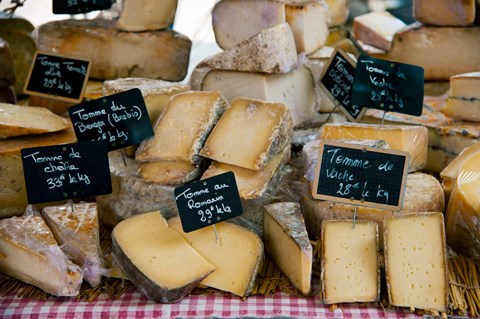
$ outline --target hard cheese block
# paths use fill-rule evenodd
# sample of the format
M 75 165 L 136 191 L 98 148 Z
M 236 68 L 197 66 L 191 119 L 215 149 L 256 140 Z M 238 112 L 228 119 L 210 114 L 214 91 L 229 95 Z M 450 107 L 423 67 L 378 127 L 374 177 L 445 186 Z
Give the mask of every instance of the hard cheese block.
M 142 32 L 138 33 L 130 32 L 123 32 L 115 28 L 115 21 L 97 19 L 93 20 L 66 20 L 50 22 L 40 26 L 37 30 L 37 43 L 39 50 L 71 56 L 77 56 L 92 59 L 90 77 L 96 79 L 115 79 L 121 77 L 143 77 L 175 81 L 180 81 L 186 76 L 191 46 L 191 42 L 186 36 L 171 30 Z
M 0 103 L 0 139 L 18 136 L 27 135 L 48 133 L 60 131 L 69 127 L 69 122 L 65 119 L 44 108 L 38 107 L 23 106 L 3 103 Z
M 428 140 L 428 129 L 422 126 L 376 125 L 349 123 L 341 124 L 326 124 L 322 126 L 318 135 L 318 139 L 325 140 L 356 139 L 385 140 L 391 149 L 408 152 L 410 155 L 409 173 L 423 169 L 427 162 Z
M 321 276 L 323 296 L 325 304 L 332 304 L 348 302 L 374 302 L 379 300 L 380 296 L 380 274 L 378 252 L 378 224 L 371 222 L 347 220 L 343 221 L 331 220 L 327 220 L 322 223 L 321 244 L 322 242 Z
M 450 88 L 446 104 L 441 110 L 441 112 L 454 119 L 470 121 L 480 122 L 480 72 L 471 72 L 452 76 L 450 79 Z
M 427 0 L 415 0 L 413 3 L 413 14 L 416 20 L 426 25 L 443 26 L 467 26 L 473 24 L 475 17 L 476 10 L 475 7 L 475 0 L 444 0 L 436 1 L 434 7 L 431 2 Z
M 215 267 L 215 271 L 207 277 L 201 281 L 203 285 L 229 292 L 239 296 L 248 296 L 251 292 L 254 286 L 257 275 L 263 261 L 264 255 L 264 250 L 262 241 L 255 233 L 245 228 L 226 222 L 219 223 L 215 225 L 218 236 L 217 241 L 213 227 L 205 227 L 192 232 L 187 233 L 183 232 L 181 224 L 180 218 L 176 217 L 168 221 L 169 226 L 179 234 L 202 256 Z
M 173 23 L 175 16 L 177 5 L 177 0 L 166 0 L 162 1 L 148 0 L 125 0 L 121 1 L 122 7 L 119 18 L 117 22 L 117 26 L 120 30 L 137 32 L 142 31 L 167 29 Z
M 0 38 L 0 87 L 5 87 L 11 85 L 15 83 L 16 77 L 14 61 L 12 52 L 8 43 L 4 40 Z
M 160 160 L 160 161 L 145 162 L 139 163 L 138 171 L 140 175 L 146 182 L 167 185 L 177 185 L 186 183 L 199 177 L 202 172 L 202 165 L 198 165 L 183 161 L 164 161 Z
M 62 251 L 55 240 L 51 232 L 40 215 L 28 215 L 20 217 L 13 217 L 0 220 L 0 272 L 32 285 L 34 285 L 55 296 L 78 296 L 83 279 L 81 269 L 70 261 Z
M 439 213 L 425 213 L 391 217 L 386 219 L 384 224 L 385 270 L 390 304 L 395 306 L 410 307 L 429 310 L 446 311 L 447 303 L 448 282 L 446 260 L 446 251 L 445 234 L 443 214 Z
M 339 26 L 345 24 L 348 18 L 349 14 L 349 1 L 347 0 L 326 0 L 327 5 L 328 4 L 330 12 L 331 17 L 329 25 L 331 27 L 335 26 Z
M 289 144 L 293 131 L 290 113 L 285 105 L 277 103 L 271 103 L 263 101 L 244 98 L 237 98 L 232 100 L 230 108 L 226 111 L 220 119 L 210 135 L 207 139 L 204 147 L 200 152 L 201 155 L 219 162 L 230 164 L 258 171 L 265 167 L 275 154 L 279 153 L 282 150 Z
M 304 221 L 299 204 L 292 202 L 282 202 L 268 205 L 265 206 L 264 221 L 264 233 L 265 249 L 268 255 L 273 258 L 276 264 L 289 279 L 294 286 L 304 295 L 308 295 L 310 291 L 311 287 L 312 264 L 313 260 L 312 246 L 309 240 Z
M 92 287 L 98 286 L 101 281 L 102 275 L 106 274 L 106 269 L 103 268 L 103 254 L 100 246 L 99 223 L 97 211 L 97 207 L 95 203 L 80 203 L 76 204 L 69 203 L 59 206 L 50 206 L 43 208 L 42 215 L 44 219 L 62 250 L 71 260 L 82 267 L 83 277 Z

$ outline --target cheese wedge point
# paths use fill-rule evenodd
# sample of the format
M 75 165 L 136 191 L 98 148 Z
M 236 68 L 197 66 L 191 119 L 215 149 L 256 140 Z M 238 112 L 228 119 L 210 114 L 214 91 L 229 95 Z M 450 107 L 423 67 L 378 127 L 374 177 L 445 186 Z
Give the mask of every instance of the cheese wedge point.
M 137 32 L 142 31 L 167 29 L 174 21 L 177 5 L 177 0 L 156 1 L 154 0 L 125 0 L 121 2 L 122 8 L 119 18 L 117 22 L 117 26 L 120 30 Z
M 450 79 L 450 88 L 446 104 L 441 110 L 445 115 L 455 119 L 478 122 L 480 122 L 480 72 L 471 72 L 453 76 Z

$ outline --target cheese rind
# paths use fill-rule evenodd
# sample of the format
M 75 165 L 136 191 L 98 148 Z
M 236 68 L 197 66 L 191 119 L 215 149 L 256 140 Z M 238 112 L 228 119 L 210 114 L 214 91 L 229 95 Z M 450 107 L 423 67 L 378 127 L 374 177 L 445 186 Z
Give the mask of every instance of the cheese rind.
M 122 9 L 118 20 L 117 21 L 117 26 L 120 30 L 137 32 L 142 31 L 167 29 L 174 21 L 177 5 L 177 0 L 166 0 L 162 1 L 148 0 L 122 0 Z
M 476 10 L 475 9 L 475 0 L 444 0 L 436 1 L 433 7 L 431 2 L 427 0 L 415 0 L 413 3 L 413 14 L 416 20 L 426 25 L 443 26 L 467 26 L 473 24 L 475 17 Z
M 450 79 L 450 86 L 449 95 L 446 101 L 446 105 L 440 111 L 452 118 L 462 120 L 480 122 L 480 72 L 471 72 L 452 76 Z

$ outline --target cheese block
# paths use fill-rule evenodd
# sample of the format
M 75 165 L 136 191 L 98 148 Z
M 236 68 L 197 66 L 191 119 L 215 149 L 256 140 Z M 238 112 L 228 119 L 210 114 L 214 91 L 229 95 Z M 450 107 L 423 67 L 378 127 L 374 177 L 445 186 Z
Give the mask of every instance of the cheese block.
M 407 177 L 403 208 L 397 212 L 368 207 L 357 206 L 357 220 L 363 220 L 372 221 L 378 224 L 380 234 L 383 234 L 383 220 L 395 214 L 400 215 L 416 212 L 436 211 L 443 212 L 445 208 L 445 201 L 442 188 L 438 180 L 433 176 L 422 173 L 411 173 Z M 308 231 L 311 237 L 319 237 L 321 232 L 321 222 L 325 220 L 337 220 L 353 219 L 355 208 L 353 205 L 313 199 L 311 195 L 311 188 L 306 188 L 302 194 L 301 203 Z M 382 240 L 379 245 L 383 245 Z
M 289 144 L 292 134 L 292 123 L 289 111 L 285 105 L 278 103 L 271 103 L 263 101 L 245 98 L 237 98 L 232 100 L 230 108 L 224 113 L 206 140 L 204 148 L 200 151 L 200 155 L 214 160 L 220 162 L 234 165 L 258 171 L 265 167 L 275 154 L 279 153 L 282 150 Z
M 264 233 L 265 249 L 268 255 L 274 260 L 277 265 L 288 278 L 293 285 L 304 295 L 308 295 L 310 291 L 311 287 L 312 266 L 313 260 L 312 246 L 309 240 L 301 210 L 300 205 L 294 202 L 282 202 L 272 204 L 265 206 L 264 221 Z
M 378 251 L 379 247 L 378 240 L 378 225 L 373 222 L 346 220 L 325 220 L 322 224 L 321 241 L 322 249 L 321 268 L 321 280 L 324 303 L 329 304 L 359 302 L 374 302 L 380 299 L 380 272 Z
M 154 130 L 155 135 L 151 138 L 142 142 L 139 147 L 136 153 L 136 159 L 141 162 L 156 161 L 182 161 L 195 164 L 201 161 L 199 153 L 204 145 L 206 139 L 224 112 L 228 109 L 229 105 L 220 92 L 199 92 L 191 91 L 175 95 L 171 98 L 164 111 L 158 119 L 155 125 Z
M 201 281 L 201 284 L 210 287 L 229 292 L 242 297 L 250 295 L 253 289 L 258 272 L 263 262 L 264 256 L 264 249 L 262 241 L 255 233 L 245 228 L 226 222 L 219 223 L 215 225 L 218 236 L 217 241 L 213 227 L 205 227 L 191 232 L 185 233 L 182 228 L 180 217 L 175 217 L 168 221 L 169 226 L 179 234 L 202 256 L 215 267 L 215 271 L 207 277 Z
M 476 53 L 480 51 L 480 27 L 470 27 L 466 28 L 452 27 L 430 27 L 424 26 L 418 23 L 415 23 L 397 32 L 394 36 L 390 50 L 387 59 L 393 61 L 417 65 L 423 67 L 425 80 L 447 80 L 453 75 L 480 70 L 480 56 Z
M 111 95 L 135 88 L 140 89 L 152 124 L 155 124 L 156 120 L 163 110 L 172 96 L 189 90 L 189 86 L 179 83 L 146 78 L 121 78 L 113 80 L 108 80 L 103 82 L 103 95 Z
M 324 124 L 319 132 L 318 137 L 323 140 L 356 139 L 362 139 L 385 140 L 391 149 L 403 151 L 410 153 L 410 158 L 409 173 L 423 169 L 427 162 L 428 138 L 428 130 L 422 126 L 378 125 L 350 123 L 340 124 L 332 124 Z
M 287 23 L 281 23 L 270 28 L 263 30 L 259 33 L 243 40 L 231 47 L 201 62 L 197 67 L 209 67 L 215 69 L 252 72 L 277 73 L 287 73 L 293 70 L 297 65 L 297 57 L 294 36 L 290 27 Z
M 285 104 L 289 109 L 291 113 L 294 126 L 300 126 L 309 122 L 315 114 L 319 106 L 319 100 L 316 89 L 314 80 L 309 69 L 302 66 L 286 74 L 268 74 L 219 70 L 215 70 L 205 71 L 205 67 L 198 71 L 204 76 L 201 80 L 196 75 L 192 75 L 198 87 L 194 87 L 192 82 L 192 89 L 208 91 L 220 91 L 230 103 L 236 97 L 245 97 L 253 99 L 265 100 L 269 102 Z
M 401 216 L 397 216 L 386 218 L 384 224 L 385 269 L 389 299 L 389 303 L 394 306 L 407 307 L 445 312 L 447 308 L 448 285 L 445 234 L 443 214 L 439 212 L 433 213 L 423 213 Z
M 25 216 L 8 218 L 0 220 L 0 272 L 24 282 L 38 287 L 50 294 L 57 296 L 78 296 L 83 277 L 81 269 L 70 261 L 62 251 L 55 240 L 51 232 L 40 215 L 27 215 Z
M 450 88 L 446 104 L 441 110 L 441 112 L 454 119 L 470 121 L 480 122 L 480 72 L 471 72 L 453 76 L 450 79 Z
M 177 0 L 156 1 L 154 0 L 122 0 L 122 9 L 117 24 L 118 29 L 125 31 L 131 31 L 135 32 L 153 30 L 159 30 L 168 28 L 174 21 L 177 5 Z
M 349 1 L 347 0 L 325 0 L 329 7 L 330 12 L 331 16 L 329 27 L 338 26 L 342 25 L 346 23 L 349 15 Z
M 97 207 L 95 203 L 78 203 L 74 204 L 70 202 L 66 204 L 58 206 L 50 206 L 43 208 L 42 215 L 45 221 L 52 232 L 55 239 L 65 253 L 73 262 L 82 267 L 83 277 L 92 287 L 98 286 L 101 281 L 102 275 L 106 274 L 106 269 L 103 268 L 103 254 L 100 246 L 99 223 L 97 211 Z
M 278 180 L 278 176 L 283 166 L 289 161 L 291 152 L 289 145 L 284 150 L 274 156 L 264 168 L 258 171 L 253 170 L 233 165 L 213 161 L 212 163 L 202 176 L 203 179 L 222 174 L 230 171 L 234 173 L 239 194 L 242 199 L 251 199 L 263 196 L 267 191 L 270 184 Z
M 65 20 L 49 22 L 37 28 L 37 43 L 39 50 L 70 56 L 76 56 L 91 59 L 92 63 L 90 74 L 90 78 L 102 80 L 123 77 L 143 77 L 175 81 L 180 81 L 186 76 L 191 46 L 191 41 L 185 36 L 172 30 L 142 32 L 138 33 L 130 32 L 122 32 L 115 27 L 115 21 L 109 20 L 96 19 L 94 20 Z
M 182 161 L 161 161 L 143 162 L 139 163 L 139 174 L 146 182 L 167 185 L 177 185 L 184 184 L 200 177 L 203 171 L 201 166 Z
M 480 214 L 480 199 L 479 195 L 480 183 L 480 152 L 476 152 L 463 159 L 462 163 L 458 165 L 458 173 L 448 205 L 446 213 L 446 227 L 448 243 L 454 250 L 477 260 L 480 260 L 480 226 L 478 217 Z
M 352 32 L 356 39 L 361 41 L 366 44 L 388 51 L 390 48 L 393 36 L 397 31 L 406 26 L 404 22 L 386 11 L 382 12 L 371 12 L 354 18 Z
M 56 132 L 65 129 L 69 126 L 69 122 L 65 119 L 58 116 L 44 108 L 24 106 L 2 103 L 0 103 L 0 139 L 18 136 Z
M 159 211 L 156 211 L 131 217 L 119 223 L 112 231 L 112 249 L 114 259 L 128 277 L 135 285 L 139 291 L 152 301 L 163 303 L 172 303 L 180 301 L 185 296 L 206 277 L 215 270 L 214 266 L 203 257 L 186 242 L 181 235 L 169 226 Z
M 433 7 L 431 2 L 427 0 L 415 0 L 413 3 L 413 14 L 416 20 L 426 25 L 443 26 L 467 26 L 473 24 L 475 17 L 476 10 L 475 9 L 475 0 L 464 0 L 460 1 L 456 0 L 441 0 L 436 2 Z
M 15 68 L 13 56 L 10 46 L 6 41 L 0 38 L 0 87 L 4 87 L 9 86 L 15 83 L 16 79 Z

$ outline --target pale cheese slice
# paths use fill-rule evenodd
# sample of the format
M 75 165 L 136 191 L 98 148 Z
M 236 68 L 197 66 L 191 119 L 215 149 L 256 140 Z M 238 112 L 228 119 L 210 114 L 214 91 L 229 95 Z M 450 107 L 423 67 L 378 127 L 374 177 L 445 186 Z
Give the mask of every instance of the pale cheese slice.
M 440 110 L 446 115 L 452 118 L 462 120 L 480 122 L 480 72 L 471 72 L 452 76 L 450 79 L 450 86 L 449 95 L 446 101 L 446 105 Z
M 444 26 L 467 26 L 473 24 L 476 12 L 475 5 L 476 7 L 475 0 L 440 0 L 435 2 L 435 5 L 432 5 L 432 2 L 427 0 L 415 0 L 413 3 L 413 14 L 416 20 L 426 25 L 431 25 L 443 27 Z
M 153 30 L 159 30 L 168 28 L 174 21 L 177 5 L 177 0 L 165 0 L 161 1 L 153 0 L 124 0 L 121 2 L 122 8 L 117 24 L 118 29 L 125 31 L 131 31 L 135 32 Z
M 146 182 L 167 185 L 175 185 L 184 184 L 198 178 L 202 173 L 201 165 L 197 165 L 182 161 L 153 161 L 151 162 L 145 162 L 139 163 L 139 174 Z

